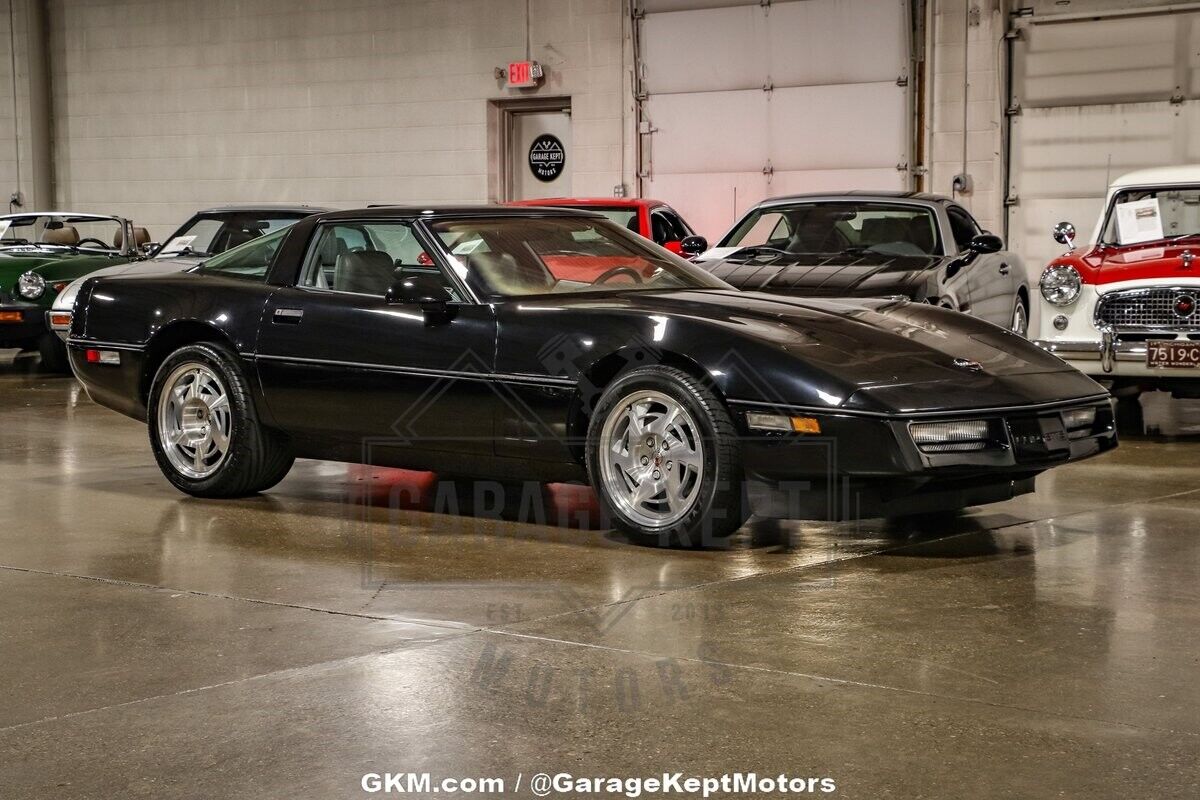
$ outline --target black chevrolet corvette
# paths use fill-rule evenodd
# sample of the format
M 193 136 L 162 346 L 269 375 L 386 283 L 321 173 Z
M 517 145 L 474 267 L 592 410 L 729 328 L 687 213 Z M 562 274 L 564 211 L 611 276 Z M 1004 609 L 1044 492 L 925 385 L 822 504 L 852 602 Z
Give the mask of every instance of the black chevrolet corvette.
M 148 423 L 153 452 L 166 477 L 183 492 L 206 497 L 236 497 L 268 489 L 283 478 L 297 456 L 435 470 L 444 475 L 591 483 L 618 528 L 657 543 L 697 543 L 730 536 L 751 513 L 825 519 L 915 514 L 1001 500 L 1032 489 L 1034 477 L 1049 467 L 1101 453 L 1117 445 L 1108 395 L 1098 384 L 1014 334 L 957 312 L 903 300 L 806 300 L 738 291 L 701 269 L 589 212 L 484 206 L 434 209 L 391 207 L 320 214 L 212 258 L 193 274 L 92 279 L 79 294 L 68 344 L 73 369 L 95 401 Z

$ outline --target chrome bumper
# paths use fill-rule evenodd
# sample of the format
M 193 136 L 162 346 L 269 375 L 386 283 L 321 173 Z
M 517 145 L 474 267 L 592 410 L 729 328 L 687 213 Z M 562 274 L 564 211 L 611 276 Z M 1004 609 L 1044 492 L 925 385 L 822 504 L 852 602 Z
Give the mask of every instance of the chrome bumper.
M 1099 361 L 1104 372 L 1111 373 L 1116 362 L 1145 362 L 1147 347 L 1145 342 L 1122 342 L 1110 326 L 1100 329 L 1101 337 L 1100 341 L 1055 341 L 1035 340 L 1034 344 L 1066 360 L 1089 361 Z

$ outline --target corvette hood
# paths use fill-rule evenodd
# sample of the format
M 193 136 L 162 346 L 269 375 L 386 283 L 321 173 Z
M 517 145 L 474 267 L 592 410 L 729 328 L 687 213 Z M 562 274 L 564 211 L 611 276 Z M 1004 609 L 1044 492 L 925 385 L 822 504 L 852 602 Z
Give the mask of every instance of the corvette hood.
M 87 277 L 101 277 L 123 275 L 152 275 L 185 272 L 199 265 L 203 258 L 178 256 L 179 257 L 158 258 L 124 263 L 105 268 L 92 273 Z
M 834 300 L 787 297 L 763 293 L 718 290 L 632 293 L 625 295 L 640 310 L 666 320 L 664 330 L 674 317 L 709 329 L 701 334 L 689 333 L 685 342 L 690 348 L 699 335 L 720 343 L 726 352 L 717 356 L 737 363 L 739 369 L 752 374 L 750 382 L 769 389 L 779 400 L 798 404 L 815 402 L 850 409 L 885 411 L 946 410 L 1041 403 L 1104 393 L 1100 386 L 1056 357 L 1013 333 L 970 316 L 924 304 L 901 300 Z
M 875 253 L 847 254 L 801 254 L 767 253 L 753 258 L 734 257 L 712 264 L 703 264 L 716 276 L 741 289 L 806 296 L 845 297 L 918 296 L 945 259 L 939 256 L 904 256 Z

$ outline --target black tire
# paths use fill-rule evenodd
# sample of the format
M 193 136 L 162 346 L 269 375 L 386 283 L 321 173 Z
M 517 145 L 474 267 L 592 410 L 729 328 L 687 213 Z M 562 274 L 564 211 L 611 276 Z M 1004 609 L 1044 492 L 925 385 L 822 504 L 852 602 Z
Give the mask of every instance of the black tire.
M 246 379 L 236 355 L 220 345 L 203 342 L 184 346 L 171 353 L 158 368 L 147 399 L 149 437 L 156 460 L 166 478 L 178 489 L 193 496 L 211 498 L 230 498 L 250 495 L 269 489 L 284 478 L 295 461 L 287 438 L 278 431 L 266 427 L 260 422 Z M 189 363 L 201 364 L 217 375 L 225 387 L 229 402 L 231 426 L 228 449 L 224 459 L 212 474 L 196 479 L 183 474 L 173 465 L 160 440 L 159 411 L 165 382 L 177 368 Z
M 1127 435 L 1140 436 L 1146 433 L 1145 428 L 1143 410 L 1140 400 L 1140 393 L 1136 394 L 1124 395 L 1117 398 L 1115 413 L 1115 423 L 1119 435 Z
M 40 356 L 41 369 L 46 372 L 58 374 L 70 374 L 71 370 L 65 344 L 54 332 L 47 332 L 38 339 L 38 349 Z
M 741 447 L 736 428 L 725 406 L 700 380 L 681 370 L 664 366 L 649 366 L 634 369 L 618 376 L 603 392 L 589 423 L 586 452 L 587 467 L 591 484 L 614 525 L 636 543 L 664 547 L 722 546 L 742 525 L 748 517 L 743 492 L 744 475 L 742 466 Z M 684 407 L 696 423 L 703 446 L 701 459 L 704 466 L 697 490 L 686 514 L 673 523 L 660 527 L 648 527 L 629 516 L 610 496 L 599 461 L 602 430 L 610 414 L 621 413 L 622 400 L 638 390 L 651 390 L 667 396 Z

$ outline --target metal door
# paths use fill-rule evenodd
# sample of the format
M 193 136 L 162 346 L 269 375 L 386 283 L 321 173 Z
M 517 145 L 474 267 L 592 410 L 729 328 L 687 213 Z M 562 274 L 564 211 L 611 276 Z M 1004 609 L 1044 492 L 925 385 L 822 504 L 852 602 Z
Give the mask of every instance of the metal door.
M 574 154 L 571 148 L 571 119 L 568 109 L 555 111 L 511 112 L 509 119 L 508 188 L 510 200 L 572 196 L 572 173 Z

